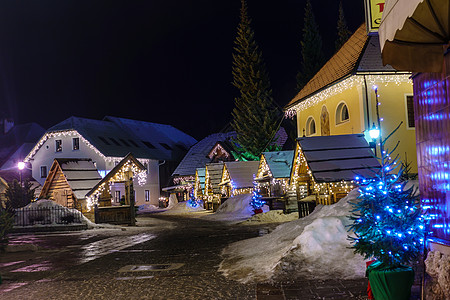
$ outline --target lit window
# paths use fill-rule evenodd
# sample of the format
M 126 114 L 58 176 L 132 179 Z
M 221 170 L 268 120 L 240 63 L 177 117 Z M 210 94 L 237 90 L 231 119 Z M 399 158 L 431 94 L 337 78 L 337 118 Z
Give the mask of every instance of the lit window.
M 314 135 L 316 132 L 316 130 L 315 121 L 313 117 L 309 117 L 307 120 L 306 125 L 306 136 Z
M 415 128 L 414 111 L 414 101 L 413 96 L 408 96 L 406 97 L 407 115 L 407 120 L 408 128 Z
M 45 166 L 41 166 L 40 169 L 40 177 L 42 178 L 46 178 L 47 176 L 47 167 Z
M 148 202 L 150 201 L 150 191 L 149 190 L 145 190 L 145 201 Z
M 79 138 L 77 137 L 78 138 L 73 138 L 72 140 L 73 146 L 73 150 L 79 150 Z
M 58 152 L 62 152 L 62 140 L 55 140 L 55 151 Z
M 342 103 L 339 104 L 336 110 L 336 124 L 339 124 L 345 122 L 349 120 L 349 115 L 348 108 L 346 104 L 342 102 Z
M 115 195 L 114 199 L 116 203 L 119 203 L 120 201 L 120 195 L 121 197 L 120 192 L 121 191 L 115 191 Z

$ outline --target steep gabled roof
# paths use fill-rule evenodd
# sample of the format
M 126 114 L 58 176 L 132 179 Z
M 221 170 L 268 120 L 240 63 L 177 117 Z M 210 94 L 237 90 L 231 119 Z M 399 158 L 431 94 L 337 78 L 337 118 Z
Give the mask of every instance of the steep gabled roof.
M 221 181 L 223 167 L 224 163 L 220 162 L 218 163 L 214 163 L 206 164 L 207 174 L 208 172 L 209 181 L 212 187 L 214 195 L 215 194 L 220 194 L 221 192 L 221 186 L 220 188 L 219 184 Z
M 205 167 L 206 164 L 211 162 L 211 159 L 207 156 L 212 149 L 216 143 L 220 142 L 227 141 L 236 136 L 235 132 L 231 132 L 227 133 L 218 133 L 212 134 L 203 139 L 191 147 L 188 152 L 177 167 L 171 176 L 193 176 L 197 168 Z
M 225 162 L 225 165 L 229 173 L 233 188 L 239 189 L 242 188 L 249 188 L 253 187 L 254 178 L 258 170 L 259 161 L 236 161 L 232 162 Z
M 314 94 L 348 77 L 357 73 L 384 72 L 397 72 L 389 65 L 383 66 L 381 58 L 381 53 L 378 36 L 374 35 L 368 36 L 366 30 L 365 24 L 362 24 L 343 46 L 326 63 L 292 100 L 289 103 L 286 107 L 286 109 L 304 100 Z
M 349 134 L 347 135 L 317 136 L 313 137 L 302 137 L 297 139 L 309 167 L 316 182 L 338 182 L 343 180 L 348 181 L 354 180 L 357 175 L 369 178 L 374 177 L 374 171 L 378 171 L 380 167 L 378 160 L 374 157 L 373 153 L 363 134 Z
M 89 159 L 55 159 L 60 165 L 61 169 L 65 176 L 68 183 L 71 188 L 77 199 L 84 199 L 87 193 L 102 179 L 98 172 L 96 167 L 93 162 Z
M 294 155 L 294 151 L 292 150 L 290 151 L 264 152 L 263 154 L 271 172 L 274 178 L 289 178 L 291 173 Z

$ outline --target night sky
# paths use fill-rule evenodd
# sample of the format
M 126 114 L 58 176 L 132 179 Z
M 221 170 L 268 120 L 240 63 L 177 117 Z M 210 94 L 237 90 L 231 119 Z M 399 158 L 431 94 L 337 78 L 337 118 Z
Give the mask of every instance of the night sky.
M 20 123 L 35 122 L 47 128 L 71 116 L 101 119 L 108 115 L 173 125 L 198 139 L 222 129 L 229 122 L 237 91 L 231 84 L 232 49 L 239 18 L 240 0 L 157 0 L 135 1 L 89 0 L 0 1 L 0 109 Z M 271 80 L 275 100 L 283 107 L 295 96 L 295 77 L 300 67 L 300 46 L 305 0 L 248 0 L 249 13 L 257 41 L 263 53 Z M 312 0 L 314 12 L 323 38 L 325 54 L 329 57 L 334 53 L 339 0 Z M 363 0 L 343 0 L 345 13 L 350 30 L 354 31 L 364 20 Z

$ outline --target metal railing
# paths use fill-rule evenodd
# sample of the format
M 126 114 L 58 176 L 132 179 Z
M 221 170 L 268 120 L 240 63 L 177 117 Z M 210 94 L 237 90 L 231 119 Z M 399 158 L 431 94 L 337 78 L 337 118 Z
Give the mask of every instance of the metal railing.
M 34 208 L 25 207 L 14 210 L 14 226 L 31 226 L 39 224 L 43 225 L 60 224 L 78 224 L 82 223 L 81 217 L 82 215 L 80 212 L 74 209 L 70 209 L 63 207 L 44 207 Z

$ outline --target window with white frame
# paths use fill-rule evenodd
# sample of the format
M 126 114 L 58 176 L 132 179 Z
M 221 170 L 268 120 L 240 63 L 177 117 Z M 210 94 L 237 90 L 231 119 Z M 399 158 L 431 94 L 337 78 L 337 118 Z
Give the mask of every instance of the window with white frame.
M 345 122 L 349 120 L 349 114 L 347 105 L 343 102 L 342 102 L 337 106 L 336 113 L 336 124 L 339 124 Z
M 121 195 L 120 191 L 115 191 L 115 195 L 114 199 L 116 203 L 119 203 L 120 201 L 120 197 L 121 197 L 120 193 Z
M 55 140 L 55 152 L 62 152 L 62 140 Z
M 150 191 L 149 190 L 145 190 L 145 201 L 148 202 L 150 201 Z
M 309 117 L 306 122 L 306 136 L 314 135 L 316 132 L 316 126 L 315 121 L 313 117 Z
M 77 137 L 72 139 L 73 150 L 79 150 L 80 145 L 79 144 L 79 138 Z

